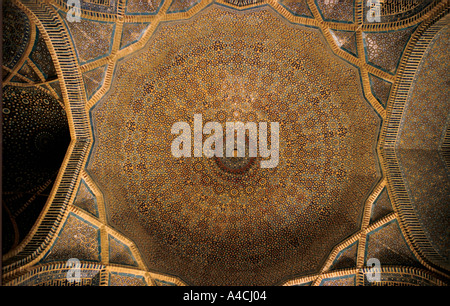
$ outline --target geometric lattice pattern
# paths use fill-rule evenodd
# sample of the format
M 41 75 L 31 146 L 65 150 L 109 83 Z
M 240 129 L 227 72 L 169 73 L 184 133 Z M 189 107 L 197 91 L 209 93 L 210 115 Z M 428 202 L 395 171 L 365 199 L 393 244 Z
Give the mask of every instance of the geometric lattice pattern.
M 316 0 L 317 5 L 322 15 L 324 20 L 331 21 L 335 21 L 339 22 L 350 23 L 354 21 L 355 0 L 342 0 L 338 1 L 330 0 Z
M 200 0 L 186 0 L 188 1 L 182 0 L 173 0 L 167 12 L 170 13 L 174 13 L 185 12 L 187 11 L 197 4 L 198 4 Z
M 376 76 L 369 74 L 369 77 L 372 89 L 372 93 L 377 100 L 385 107 L 386 107 L 389 97 L 392 85 L 393 84 L 380 78 Z
M 313 17 L 307 3 L 307 0 L 299 0 L 301 1 L 295 0 L 282 0 L 278 2 L 293 14 L 297 16 L 312 17 Z
M 366 261 L 370 258 L 377 258 L 386 265 L 397 265 L 401 264 L 403 265 L 420 267 L 421 266 L 408 246 L 404 239 L 397 221 L 395 220 L 389 222 L 373 231 L 368 233 L 366 253 Z
M 356 32 L 346 31 L 344 31 L 330 30 L 338 46 L 345 51 L 346 51 L 355 56 L 357 56 L 357 55 Z
M 109 276 L 109 285 L 112 286 L 145 286 L 147 285 L 143 277 L 130 274 L 114 272 L 111 272 Z
M 331 270 L 335 270 L 349 268 L 356 266 L 357 260 L 358 243 L 356 242 L 355 242 L 338 253 L 330 269 Z
M 92 97 L 95 93 L 101 86 L 103 82 L 104 76 L 105 76 L 106 66 L 103 66 L 87 72 L 83 74 L 83 80 L 85 84 L 86 94 L 88 99 Z
M 384 189 L 374 203 L 372 207 L 372 210 L 370 220 L 371 223 L 375 222 L 386 216 L 391 213 L 393 213 L 393 209 L 392 204 L 389 197 L 387 189 Z
M 132 253 L 128 246 L 127 246 L 115 238 L 111 236 L 109 236 L 109 244 L 110 250 L 109 254 L 110 258 L 110 262 L 113 263 L 124 265 L 137 266 L 137 264 L 134 258 L 133 257 Z
M 135 42 L 137 42 L 143 33 L 143 32 L 148 26 L 148 24 L 144 23 L 128 23 L 123 26 L 122 38 L 120 48 L 121 49 L 130 45 Z
M 99 216 L 97 204 L 95 197 L 92 192 L 86 184 L 83 180 L 80 184 L 74 203 L 74 205 L 75 205 L 97 217 Z
M 67 25 L 74 41 L 75 48 L 78 55 L 79 61 L 81 63 L 85 63 L 108 55 L 110 51 L 111 41 L 114 30 L 114 23 L 97 22 L 89 20 L 81 19 L 81 22 L 68 22 Z
M 45 259 L 46 262 L 51 261 L 66 261 L 71 258 L 78 258 L 79 260 L 94 261 L 100 261 L 99 231 L 97 227 L 83 220 L 79 217 L 71 213 L 66 221 L 54 244 L 51 248 Z
M 378 33 L 374 32 L 368 33 L 364 33 L 364 38 L 366 50 L 366 57 L 368 62 L 390 73 L 395 73 L 402 54 L 415 28 L 414 26 L 394 32 Z M 385 52 L 387 52 L 391 55 L 388 57 L 381 55 Z

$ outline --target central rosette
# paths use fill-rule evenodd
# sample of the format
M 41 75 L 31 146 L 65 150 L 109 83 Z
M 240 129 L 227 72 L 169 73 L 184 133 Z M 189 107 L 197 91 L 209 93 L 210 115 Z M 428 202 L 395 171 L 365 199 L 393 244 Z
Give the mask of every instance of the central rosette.
M 226 158 L 226 154 L 223 154 L 223 157 L 215 157 L 215 160 L 219 168 L 230 173 L 235 174 L 241 174 L 247 171 L 251 166 L 255 164 L 256 156 L 250 156 L 250 142 L 248 137 L 246 134 L 245 138 L 245 142 L 244 146 L 245 150 L 245 157 L 238 157 L 238 151 L 237 144 L 234 145 L 231 156 Z
M 95 107 L 92 113 L 95 142 L 88 170 L 103 192 L 109 223 L 135 242 L 151 270 L 178 276 L 191 284 L 214 285 L 271 285 L 287 276 L 318 269 L 322 261 L 337 243 L 357 230 L 364 202 L 377 176 L 374 148 L 379 119 L 363 98 L 358 70 L 334 56 L 318 29 L 299 26 L 285 21 L 268 7 L 251 10 L 239 11 L 213 5 L 182 22 L 161 24 L 143 50 L 120 61 L 116 69 L 110 91 Z M 241 156 L 208 157 L 195 151 L 195 134 L 188 133 L 192 144 L 184 156 L 174 157 L 171 151 L 172 142 L 180 135 L 170 131 L 175 122 L 184 122 L 193 130 L 195 114 L 202 114 L 203 129 L 210 122 L 218 122 L 224 128 L 227 122 L 279 123 L 279 160 L 276 167 L 261 168 L 264 157 Z M 202 135 L 201 144 L 209 135 Z
M 216 162 L 221 169 L 228 172 L 235 174 L 241 174 L 248 170 L 254 163 L 255 161 L 255 157 L 248 157 L 250 156 L 242 157 L 237 157 L 237 150 L 236 150 L 233 157 L 215 157 Z

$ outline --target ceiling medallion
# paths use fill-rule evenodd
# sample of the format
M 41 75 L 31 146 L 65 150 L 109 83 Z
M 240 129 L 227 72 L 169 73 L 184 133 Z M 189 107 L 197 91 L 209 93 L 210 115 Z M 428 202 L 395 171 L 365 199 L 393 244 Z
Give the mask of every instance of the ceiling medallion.
M 256 158 L 254 157 L 237 157 L 237 155 L 233 157 L 215 157 L 215 160 L 220 169 L 221 169 L 230 173 L 235 174 L 241 174 L 247 171 L 254 163 Z M 235 154 L 237 154 L 237 150 L 235 150 Z
M 272 284 L 288 275 L 318 269 L 335 244 L 358 230 L 364 201 L 378 178 L 376 158 L 373 150 L 380 122 L 375 112 L 363 97 L 358 69 L 334 55 L 319 30 L 287 22 L 268 6 L 241 12 L 213 4 L 188 20 L 162 24 L 142 50 L 119 61 L 110 90 L 92 109 L 95 144 L 87 169 L 104 194 L 110 223 L 136 243 L 150 269 L 179 276 L 191 284 L 213 285 Z M 274 168 L 259 167 L 269 159 L 261 154 L 259 142 L 257 156 L 243 155 L 234 147 L 226 157 L 205 156 L 204 145 L 212 135 L 202 131 L 208 123 L 220 122 L 226 148 L 226 121 L 266 123 L 268 127 L 257 130 L 271 132 L 270 123 L 280 123 L 279 161 Z M 183 134 L 180 129 L 171 134 L 173 123 L 184 122 L 190 143 L 185 155 L 177 157 L 172 152 L 172 143 Z M 201 114 L 204 124 L 195 132 L 195 114 Z M 254 26 L 255 19 L 265 23 L 264 32 Z

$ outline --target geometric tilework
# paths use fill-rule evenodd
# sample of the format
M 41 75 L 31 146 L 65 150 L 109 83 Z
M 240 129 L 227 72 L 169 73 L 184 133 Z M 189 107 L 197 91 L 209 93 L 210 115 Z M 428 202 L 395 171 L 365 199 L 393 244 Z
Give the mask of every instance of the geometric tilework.
M 308 6 L 307 1 L 308 0 L 279 0 L 279 3 L 288 10 L 288 11 L 297 16 L 310 17 L 312 17 L 312 14 Z
M 358 70 L 333 55 L 319 30 L 288 23 L 268 6 L 246 11 L 239 11 L 216 5 L 207 8 L 191 19 L 177 23 L 166 23 L 159 28 L 144 50 L 119 62 L 113 77 L 114 87 L 91 109 L 96 146 L 86 167 L 104 193 L 111 224 L 135 243 L 155 270 L 177 275 L 190 274 L 194 282 L 272 283 L 283 276 L 277 262 L 296 273 L 300 270 L 287 263 L 281 250 L 294 253 L 303 252 L 302 243 L 311 244 L 318 251 L 306 250 L 318 269 L 318 252 L 326 256 L 331 245 L 312 243 L 318 236 L 337 242 L 357 229 L 361 204 L 377 175 L 372 148 L 380 121 L 366 101 L 362 101 Z M 214 118 L 237 103 L 242 104 L 242 117 L 266 113 L 267 118 L 283 118 L 287 138 L 291 137 L 276 174 L 252 168 L 252 175 L 262 179 L 249 179 L 247 188 L 228 177 L 210 159 L 204 158 L 194 167 L 193 160 L 175 160 L 170 154 L 170 125 L 182 118 L 191 118 L 194 110 Z M 254 100 L 237 91 L 227 100 L 224 85 L 236 88 L 242 79 L 249 82 L 239 85 L 254 93 Z M 288 259 L 305 270 L 313 269 L 301 256 L 291 255 Z M 254 269 L 269 269 L 255 276 L 243 272 L 238 279 L 232 269 L 247 271 Z M 271 30 L 259 31 L 254 20 Z M 255 213 L 258 219 L 267 230 L 262 230 L 258 222 L 251 219 Z M 309 77 L 314 78 L 314 86 L 305 81 Z M 277 182 L 287 182 L 283 190 Z M 145 235 L 151 235 L 156 239 L 144 239 Z M 309 115 L 295 117 L 296 112 Z M 314 196 L 316 188 L 323 191 Z M 328 217 L 338 223 L 327 222 Z M 345 163 L 348 158 L 356 160 Z M 180 263 L 189 260 L 192 264 Z M 311 41 L 312 48 L 305 41 Z M 230 239 L 221 238 L 230 235 Z
M 422 11 L 435 0 L 383 0 L 379 2 L 382 3 L 380 10 L 380 23 L 394 22 L 398 22 L 398 21 L 413 17 L 416 14 Z M 367 17 L 370 7 L 364 4 L 363 9 L 363 22 L 369 24 L 374 22 L 368 22 Z
M 43 75 L 45 79 L 52 78 L 56 76 L 56 71 L 52 59 L 50 52 L 44 39 L 42 33 L 38 32 L 32 51 L 29 57 Z
M 328 278 L 321 281 L 320 286 L 355 286 L 356 282 L 356 275 L 344 275 L 346 276 L 341 276 Z
M 110 0 L 84 0 L 84 2 L 95 4 L 103 5 L 108 6 L 109 6 L 111 1 Z M 112 1 L 113 3 L 114 1 L 114 0 Z
M 367 234 L 366 255 L 366 262 L 371 258 L 376 258 L 380 260 L 381 266 L 390 265 L 403 265 L 421 267 L 421 265 L 417 260 L 415 256 L 410 249 L 403 236 L 397 220 L 393 220 Z
M 330 266 L 330 270 L 335 270 L 347 268 L 354 268 L 356 265 L 356 258 L 358 246 L 358 242 L 355 242 L 350 245 L 338 253 L 331 267 Z
M 357 56 L 356 36 L 356 32 L 350 31 L 343 31 L 329 29 L 337 45 L 343 50 L 355 56 Z
M 157 287 L 158 286 L 178 286 L 174 283 L 170 282 L 164 280 L 154 279 L 154 281 Z
M 3 15 L 3 20 L 2 52 L 3 60 L 2 64 L 8 68 L 13 69 L 23 55 L 30 39 L 31 25 L 27 15 L 16 7 L 11 1 L 2 1 Z
M 101 86 L 103 82 L 105 72 L 106 68 L 106 65 L 97 68 L 93 70 L 83 73 L 82 77 L 85 85 L 86 95 L 87 99 L 90 99 Z
M 26 80 L 22 78 L 17 75 L 16 75 L 11 78 L 11 82 L 15 83 L 19 83 L 26 84 L 27 82 Z
M 109 275 L 109 286 L 147 286 L 147 284 L 145 280 L 142 276 L 125 273 L 113 272 L 112 271 Z
M 393 212 L 393 210 L 391 202 L 386 188 L 383 189 L 383 190 L 375 201 L 372 206 L 372 210 L 370 220 L 371 224 L 372 223 Z
M 3 252 L 7 252 L 11 247 L 24 239 L 38 218 L 50 195 L 58 172 L 60 168 L 70 142 L 70 134 L 67 117 L 59 102 L 48 92 L 36 86 L 15 86 L 7 85 L 2 88 L 3 128 L 2 133 L 2 158 L 3 162 L 2 189 L 2 203 L 4 211 L 3 217 L 12 227 L 3 227 Z
M 126 13 L 136 15 L 140 14 L 147 15 L 151 15 L 156 14 L 159 10 L 164 1 L 162 0 L 149 0 L 145 1 L 139 0 L 128 0 L 127 2 Z
M 385 107 L 386 107 L 390 93 L 392 85 L 392 83 L 391 83 L 371 74 L 369 74 L 369 78 L 371 86 L 372 93 L 377 100 Z
M 261 2 L 261 0 L 224 0 L 225 2 L 241 7 L 258 3 L 259 2 Z
M 392 32 L 364 32 L 363 35 L 367 62 L 388 72 L 393 74 L 396 72 L 398 64 L 405 48 L 413 32 L 415 31 L 416 27 L 410 27 Z M 389 56 L 385 56 L 385 54 L 389 54 Z
M 61 102 L 63 98 L 62 97 L 61 86 L 60 88 L 59 80 L 55 80 L 55 81 L 49 83 L 49 84 L 53 89 L 56 93 L 58 97 L 59 100 L 60 98 Z
M 148 23 L 127 23 L 123 25 L 121 42 L 120 49 L 121 49 L 130 45 L 139 40 L 144 31 L 149 25 Z
M 81 65 L 99 58 L 105 57 L 109 54 L 111 46 L 111 41 L 113 37 L 115 25 L 113 23 L 99 22 L 89 20 L 80 18 L 80 22 L 66 22 L 66 24 L 72 37 L 78 58 L 78 60 Z
M 88 212 L 97 217 L 99 216 L 98 213 L 98 209 L 96 199 L 92 192 L 84 181 L 82 180 L 79 187 L 78 192 L 74 201 L 74 205 Z
M 21 69 L 20 69 L 18 73 L 27 78 L 31 81 L 37 83 L 41 81 L 39 77 L 30 65 L 26 62 L 25 62 Z
M 352 23 L 354 20 L 354 6 L 355 0 L 341 0 L 337 1 L 323 0 L 316 0 L 317 5 L 320 12 L 324 20 L 329 21 L 333 21 L 347 23 Z
M 82 261 L 100 261 L 99 229 L 95 226 L 84 220 L 80 217 L 70 212 L 69 215 L 60 232 L 56 240 L 45 258 L 45 261 L 66 261 L 72 258 L 76 258 Z
M 200 2 L 200 0 L 173 0 L 167 12 L 170 13 L 186 12 L 187 11 L 194 6 Z
M 114 237 L 110 235 L 109 236 L 109 261 L 112 263 L 131 266 L 137 266 L 137 264 L 133 256 L 131 251 L 128 246 L 118 240 Z
M 106 13 L 113 14 L 116 12 L 117 8 L 117 4 L 120 0 L 82 0 L 81 3 L 81 9 L 84 10 L 102 13 Z M 67 3 L 68 0 L 62 0 Z

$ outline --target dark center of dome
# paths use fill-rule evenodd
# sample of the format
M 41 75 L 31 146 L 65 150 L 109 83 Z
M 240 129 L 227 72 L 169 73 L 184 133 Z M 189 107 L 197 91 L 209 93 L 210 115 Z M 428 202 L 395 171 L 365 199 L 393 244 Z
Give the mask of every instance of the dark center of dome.
M 245 153 L 245 157 L 238 157 L 238 152 L 236 144 L 233 151 L 233 155 L 229 157 L 224 155 L 224 157 L 215 157 L 215 160 L 220 169 L 226 172 L 233 174 L 242 174 L 246 172 L 255 164 L 256 157 L 250 157 L 249 154 L 248 137 L 246 137 Z

